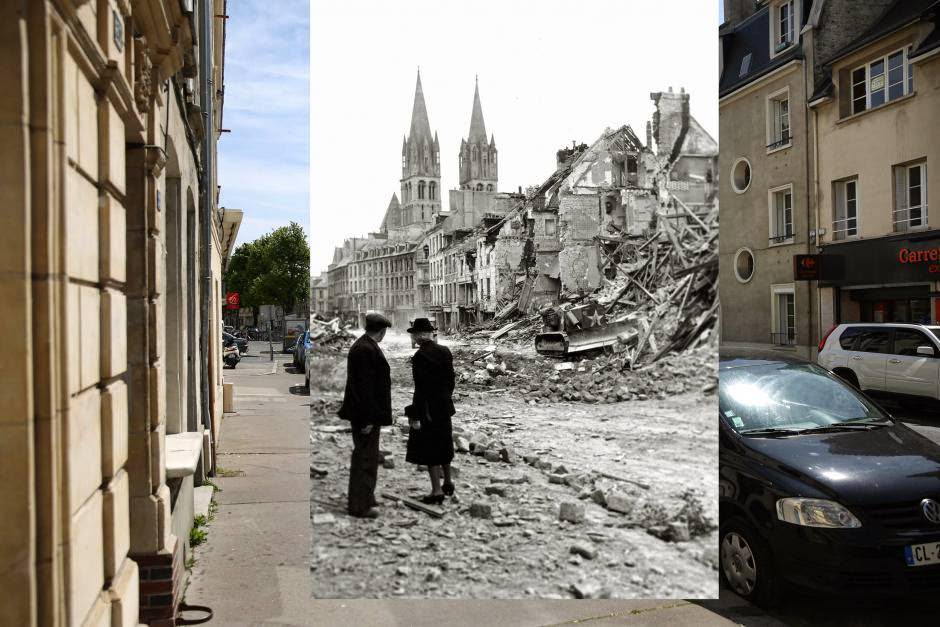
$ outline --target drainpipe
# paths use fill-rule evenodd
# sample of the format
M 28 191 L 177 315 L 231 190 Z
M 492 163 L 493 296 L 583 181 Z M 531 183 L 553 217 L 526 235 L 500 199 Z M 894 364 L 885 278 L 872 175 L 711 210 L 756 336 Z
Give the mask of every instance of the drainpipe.
M 199 56 L 200 98 L 203 120 L 201 191 L 202 201 L 202 210 L 200 214 L 200 228 L 202 239 L 202 274 L 203 282 L 200 306 L 201 400 L 201 411 L 203 428 L 211 429 L 210 399 L 209 325 L 211 294 L 212 287 L 211 280 L 211 223 L 214 200 L 213 153 L 211 144 L 214 133 L 212 75 L 212 48 L 213 0 L 199 0 L 198 16 L 199 28 L 198 42 Z M 215 471 L 215 464 L 211 463 L 211 471 Z M 213 438 L 213 446 L 217 445 Z

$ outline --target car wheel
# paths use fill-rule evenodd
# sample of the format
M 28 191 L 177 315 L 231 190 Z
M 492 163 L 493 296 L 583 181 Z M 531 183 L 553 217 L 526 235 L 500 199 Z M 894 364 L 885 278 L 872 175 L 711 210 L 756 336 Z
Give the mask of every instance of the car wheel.
M 733 518 L 721 526 L 720 537 L 720 573 L 726 585 L 739 596 L 762 607 L 772 606 L 779 602 L 780 594 L 780 585 L 776 575 L 772 557 L 764 542 L 752 525 L 742 518 Z
M 853 370 L 840 368 L 835 370 L 834 373 L 845 381 L 850 385 L 856 389 L 860 389 L 858 379 Z

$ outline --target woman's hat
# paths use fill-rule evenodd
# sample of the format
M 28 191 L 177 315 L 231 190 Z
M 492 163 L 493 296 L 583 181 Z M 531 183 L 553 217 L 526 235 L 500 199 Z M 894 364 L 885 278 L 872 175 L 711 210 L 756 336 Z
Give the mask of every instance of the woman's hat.
M 437 331 L 432 325 L 428 318 L 416 318 L 412 324 L 412 327 L 406 330 L 409 333 L 426 332 L 432 332 Z

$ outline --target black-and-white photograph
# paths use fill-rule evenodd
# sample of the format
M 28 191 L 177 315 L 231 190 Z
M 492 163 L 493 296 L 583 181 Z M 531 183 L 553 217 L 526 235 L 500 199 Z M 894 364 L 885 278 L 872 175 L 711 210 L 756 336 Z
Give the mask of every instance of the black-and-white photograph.
M 311 118 L 311 319 L 302 363 L 311 394 L 311 574 L 315 598 L 716 598 L 718 593 L 718 434 L 715 426 L 718 340 L 717 53 L 714 36 L 700 25 L 714 21 L 713 5 L 665 0 L 654 5 L 607 1 L 516 3 L 484 1 L 468 6 L 428 2 L 375 2 L 315 4 L 312 17 Z

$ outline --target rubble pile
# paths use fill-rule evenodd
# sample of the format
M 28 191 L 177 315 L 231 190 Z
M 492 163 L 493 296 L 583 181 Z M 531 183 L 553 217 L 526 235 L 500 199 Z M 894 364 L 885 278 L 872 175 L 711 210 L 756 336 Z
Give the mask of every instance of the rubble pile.
M 350 331 L 351 325 L 342 325 L 339 318 L 335 318 L 329 321 L 323 321 L 313 318 L 310 333 L 310 338 L 313 343 L 318 349 L 330 352 L 341 352 L 347 350 L 355 340 L 356 336 Z
M 512 349 L 533 346 L 535 336 L 543 331 L 543 315 L 524 316 L 518 310 L 513 321 L 492 320 L 463 334 L 464 339 L 482 338 L 491 346 L 485 351 L 454 351 L 459 382 L 478 389 L 504 389 L 523 392 L 532 403 L 569 401 L 600 403 L 667 398 L 688 392 L 711 393 L 715 390 L 717 335 L 714 331 L 718 315 L 717 282 L 717 210 L 702 218 L 675 198 L 669 203 L 682 220 L 660 213 L 655 233 L 646 239 L 601 237 L 597 242 L 606 260 L 607 283 L 591 295 L 568 295 L 560 306 L 551 308 L 556 315 L 566 316 L 575 309 L 589 304 L 597 327 L 611 327 L 610 340 L 602 349 L 569 354 L 560 361 Z M 576 338 L 581 327 L 566 327 L 569 339 Z
M 624 348 L 621 360 L 621 367 L 633 368 L 642 363 L 653 363 L 665 355 L 707 344 L 718 319 L 718 300 L 717 296 L 718 262 L 717 251 L 718 221 L 717 208 L 702 218 L 673 196 L 669 204 L 680 214 L 675 219 L 659 213 L 656 235 L 640 244 L 625 239 L 604 242 L 615 245 L 612 252 L 603 251 L 610 269 L 617 274 L 617 285 L 608 285 L 596 295 L 597 302 L 606 307 L 608 318 L 636 321 L 636 342 Z
M 458 380 L 462 386 L 480 390 L 509 390 L 523 392 L 527 400 L 533 403 L 551 403 L 565 401 L 574 401 L 592 403 L 611 403 L 630 400 L 661 399 L 689 392 L 710 393 L 714 392 L 716 377 L 715 348 L 712 342 L 681 353 L 670 354 L 651 364 L 631 369 L 622 369 L 623 357 L 615 354 L 582 357 L 577 361 L 561 361 L 503 349 L 491 352 L 476 352 L 457 349 L 453 351 Z

